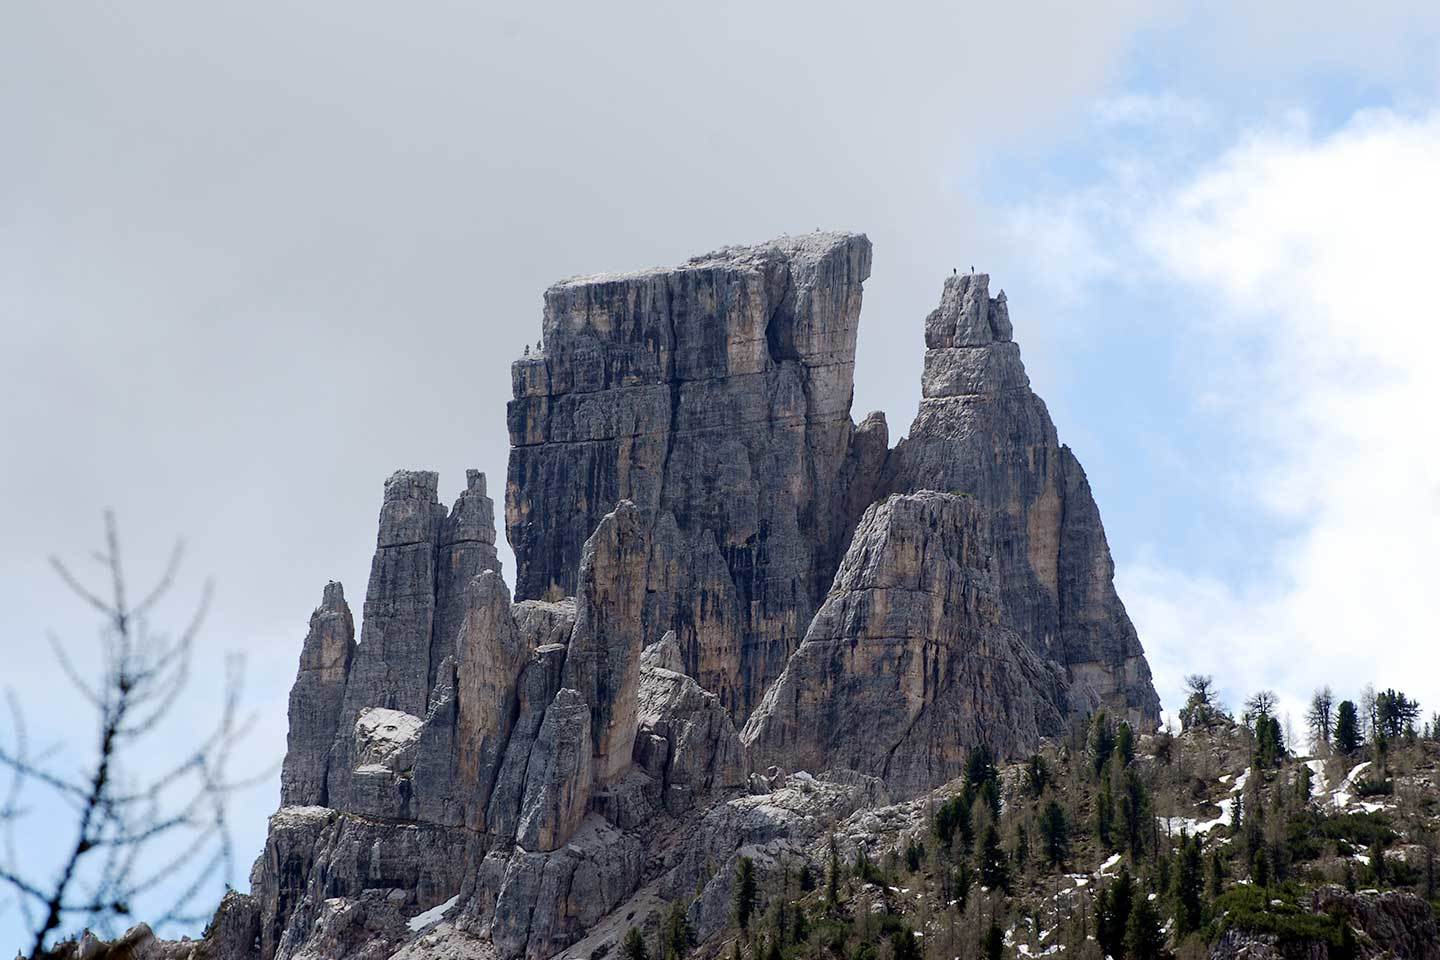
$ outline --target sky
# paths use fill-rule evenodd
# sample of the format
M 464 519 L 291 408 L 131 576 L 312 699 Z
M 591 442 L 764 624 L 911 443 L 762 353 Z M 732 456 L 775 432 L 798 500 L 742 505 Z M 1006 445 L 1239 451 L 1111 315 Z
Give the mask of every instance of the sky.
M 438 469 L 447 503 L 475 466 L 504 483 L 509 363 L 539 337 L 542 289 L 563 276 L 674 263 L 715 247 L 819 228 L 866 231 L 876 250 L 861 320 L 853 416 L 883 409 L 898 440 L 918 405 L 924 319 L 951 268 L 975 266 L 1005 290 L 1031 380 L 1087 470 L 1108 531 L 1118 586 L 1145 644 L 1166 709 L 1178 709 L 1184 673 L 1212 673 L 1229 703 L 1272 687 L 1299 729 L 1307 696 L 1320 683 L 1353 697 L 1365 682 L 1401 688 L 1440 710 L 1440 451 L 1432 418 L 1440 405 L 1440 320 L 1431 288 L 1440 200 L 1440 8 L 1432 3 L 1230 3 L 872 4 L 385 4 L 360 0 L 218 6 L 141 0 L 135 3 L 6 4 L 0 38 L 0 410 L 0 609 L 5 610 L 0 683 L 16 692 L 36 743 L 60 745 L 59 762 L 81 763 L 91 735 L 45 643 L 52 632 L 93 665 L 94 619 L 54 578 L 49 555 L 85 561 L 113 507 L 136 580 L 158 569 L 176 536 L 188 547 L 174 602 L 156 615 L 178 624 L 207 577 L 216 584 L 194 681 L 171 734 L 177 743 L 213 710 L 227 653 L 243 654 L 254 729 L 236 764 L 264 772 L 283 754 L 286 700 L 307 618 L 328 579 L 342 579 L 359 614 L 384 478 L 397 467 Z M 233 813 L 240 888 L 279 793 L 275 777 L 236 798 Z M 25 842 L 36 864 L 65 836 L 53 811 L 41 807 Z M 0 901 L 0 944 L 18 938 L 17 913 Z

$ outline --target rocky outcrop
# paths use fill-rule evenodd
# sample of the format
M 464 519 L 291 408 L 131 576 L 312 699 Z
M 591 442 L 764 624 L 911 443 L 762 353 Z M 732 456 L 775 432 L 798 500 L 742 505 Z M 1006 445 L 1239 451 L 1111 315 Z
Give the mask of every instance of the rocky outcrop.
M 467 471 L 465 488 L 441 524 L 437 555 L 435 587 L 435 618 L 431 636 L 429 684 L 434 685 L 439 664 L 447 657 L 455 656 L 464 621 L 474 608 L 466 594 L 474 578 L 485 571 L 492 571 L 498 581 L 501 569 L 495 545 L 494 503 L 487 494 L 486 476 L 483 472 L 472 469 Z M 507 588 L 506 602 L 508 608 L 509 596 Z
M 581 562 L 577 617 L 565 665 L 564 685 L 572 689 L 593 711 L 593 722 L 587 730 L 593 741 L 595 778 L 603 785 L 614 780 L 629 766 L 637 729 L 636 704 L 644 628 L 640 619 L 645 597 L 646 542 L 642 517 L 630 501 L 622 501 L 604 517 L 586 543 Z
M 528 851 L 549 852 L 565 844 L 578 828 L 587 810 L 594 778 L 590 749 L 591 739 L 592 709 L 575 690 L 561 688 L 549 705 L 530 753 L 515 842 Z
M 512 616 L 509 590 L 498 573 L 488 569 L 472 579 L 465 592 L 466 613 L 459 629 L 456 672 L 458 684 L 457 775 L 469 800 L 469 827 L 484 831 L 484 816 L 512 729 L 517 681 L 532 651 L 523 643 L 520 630 Z
M 602 518 L 623 498 L 633 502 L 647 524 L 674 525 L 661 565 L 680 556 L 689 573 L 647 604 L 643 626 L 651 639 L 675 628 L 691 675 L 743 717 L 782 668 L 827 588 L 845 539 L 846 519 L 834 510 L 855 430 L 848 415 L 862 286 L 870 271 L 870 243 L 861 235 L 820 233 L 709 253 L 674 269 L 580 278 L 556 284 L 545 295 L 543 352 L 515 362 L 509 420 L 512 448 L 506 496 L 507 531 L 517 559 L 517 597 L 550 598 L 575 594 L 583 545 Z
M 507 841 L 515 838 L 531 759 L 548 707 L 561 688 L 566 647 L 559 644 L 549 644 L 535 649 L 522 673 L 517 689 L 517 711 L 503 762 L 488 803 L 486 826 L 492 834 Z
M 1349 893 L 1343 887 L 1325 886 L 1312 893 L 1311 906 L 1312 912 L 1339 917 L 1359 933 L 1360 955 L 1405 958 L 1409 960 L 1440 960 L 1440 926 L 1430 903 L 1415 894 L 1396 891 L 1381 893 Z
M 258 960 L 429 955 L 440 929 L 453 956 L 546 959 L 616 919 L 647 915 L 665 898 L 686 898 L 701 937 L 724 925 L 737 855 L 781 875 L 838 820 L 862 806 L 916 794 L 956 776 L 967 749 L 984 742 L 1003 754 L 1027 751 L 1074 713 L 1112 703 L 1147 721 L 1156 707 L 1139 645 L 1110 582 L 1110 557 L 1084 477 L 1027 384 L 1002 297 L 990 299 L 983 277 L 953 278 L 928 325 L 924 399 L 910 437 L 892 451 L 883 414 L 850 421 L 856 327 L 871 248 L 863 235 L 818 233 L 700 256 L 674 269 L 566 280 L 545 293 L 544 349 L 514 363 L 505 526 L 518 561 L 514 599 L 501 576 L 485 475 L 473 470 L 450 511 L 440 505 L 436 473 L 400 470 L 386 484 L 359 645 L 338 583 L 328 587 L 301 651 L 280 809 L 251 880 Z
M 332 581 L 325 587 L 321 604 L 311 615 L 309 629 L 301 648 L 299 670 L 289 698 L 289 729 L 286 754 L 281 773 L 281 806 L 325 805 L 328 797 L 326 785 L 331 749 L 337 736 L 346 685 L 355 646 L 353 621 L 341 584 Z
M 1002 756 L 1032 751 L 1042 737 L 1063 731 L 1066 689 L 1059 669 L 1035 654 L 1005 623 L 986 513 L 973 498 L 929 491 L 892 497 L 869 508 L 858 526 L 830 593 L 796 654 L 748 723 L 744 735 L 760 762 L 808 770 L 843 767 L 881 778 L 896 795 L 913 796 L 960 775 L 969 747 L 986 743 Z
M 678 643 L 672 631 L 642 654 L 638 704 L 639 738 L 634 746 L 637 762 L 660 787 L 665 806 L 673 813 L 682 813 L 694 805 L 696 800 L 714 792 L 745 788 L 750 772 L 749 758 L 732 719 L 719 698 L 683 673 L 683 662 Z
M 935 490 L 972 494 L 988 514 L 998 561 L 997 573 L 1006 622 L 1034 652 L 1064 667 L 1072 689 L 1072 710 L 1081 714 L 1102 704 L 1141 725 L 1154 726 L 1160 709 L 1138 637 L 1113 586 L 1113 563 L 1086 476 L 1069 448 L 1061 445 L 1043 401 L 1031 391 L 1012 332 L 1006 297 L 989 297 L 987 274 L 968 274 L 946 279 L 939 307 L 925 319 L 926 352 L 921 406 L 908 434 L 888 458 L 881 487 L 888 492 Z

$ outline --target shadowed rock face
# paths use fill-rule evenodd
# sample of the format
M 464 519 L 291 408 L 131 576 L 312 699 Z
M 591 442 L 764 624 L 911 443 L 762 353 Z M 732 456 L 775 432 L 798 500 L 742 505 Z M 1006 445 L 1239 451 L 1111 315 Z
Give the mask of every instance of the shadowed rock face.
M 507 531 L 517 559 L 517 598 L 548 598 L 575 594 L 582 545 L 614 504 L 627 498 L 657 531 L 653 551 L 655 591 L 642 616 L 648 638 L 675 628 L 690 674 L 743 717 L 783 667 L 833 577 L 849 524 L 837 509 L 855 430 L 848 415 L 862 284 L 870 272 L 870 243 L 861 235 L 817 233 L 745 248 L 727 248 L 672 269 L 582 278 L 558 283 L 545 293 L 544 352 L 515 362 L 509 424 L 512 447 L 506 497 Z
M 1003 756 L 1034 748 L 1042 736 L 1062 732 L 1066 690 L 1059 668 L 1033 653 L 1004 622 L 986 516 L 974 499 L 930 491 L 892 497 L 869 508 L 858 526 L 830 593 L 797 652 L 750 719 L 743 736 L 761 765 L 772 763 L 802 769 L 849 768 L 881 778 L 895 795 L 912 796 L 959 776 L 970 746 L 984 743 Z
M 1113 586 L 1113 563 L 1085 473 L 1069 448 L 1061 445 L 1043 401 L 1032 392 L 1015 344 L 1005 296 L 989 297 L 987 275 L 975 274 L 947 278 L 939 307 L 927 317 L 923 397 L 909 434 L 889 456 L 882 486 L 887 493 L 932 489 L 973 495 L 988 514 L 997 558 L 997 574 L 1006 621 L 1034 652 L 1064 667 L 1072 689 L 1072 709 L 1080 714 L 1101 704 L 1146 726 L 1158 723 L 1159 703 L 1138 637 Z

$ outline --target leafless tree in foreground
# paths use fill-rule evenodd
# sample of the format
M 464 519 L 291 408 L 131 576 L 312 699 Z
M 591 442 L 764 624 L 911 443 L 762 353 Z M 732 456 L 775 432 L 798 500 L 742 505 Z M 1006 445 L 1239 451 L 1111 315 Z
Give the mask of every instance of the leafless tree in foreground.
M 84 585 L 65 563 L 51 557 L 51 565 L 72 592 L 101 615 L 103 625 L 98 656 L 84 658 L 98 664 L 97 676 L 87 680 L 59 640 L 51 637 L 52 648 L 78 699 L 57 702 L 84 704 L 96 714 L 97 732 L 94 754 L 79 762 L 52 749 L 32 753 L 17 696 L 8 690 L 10 730 L 0 727 L 0 769 L 10 781 L 0 798 L 0 888 L 9 887 L 8 908 L 18 909 L 31 936 L 30 958 L 45 957 L 49 940 L 83 926 L 109 936 L 143 902 L 153 928 L 197 923 L 209 916 L 197 900 L 215 881 L 232 876 L 233 856 L 226 816 L 226 798 L 243 783 L 227 780 L 226 765 L 233 747 L 251 725 L 237 717 L 242 665 L 237 657 L 227 657 L 224 694 L 215 728 L 188 745 L 161 728 L 189 682 L 194 640 L 206 613 L 211 591 L 208 582 L 185 628 L 173 636 L 152 629 L 148 615 L 171 590 L 183 555 L 178 543 L 156 585 L 134 602 L 128 592 L 114 516 L 106 513 L 104 549 L 93 554 L 109 581 L 98 592 Z M 56 802 L 69 809 L 63 822 L 74 831 L 54 864 L 38 865 L 21 856 L 16 829 L 39 809 L 47 810 L 45 828 L 53 829 Z

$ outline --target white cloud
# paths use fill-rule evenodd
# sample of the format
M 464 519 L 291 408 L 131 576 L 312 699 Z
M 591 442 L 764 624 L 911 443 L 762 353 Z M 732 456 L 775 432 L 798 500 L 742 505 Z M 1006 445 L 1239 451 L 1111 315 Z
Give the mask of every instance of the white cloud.
M 1440 589 L 1436 589 L 1440 546 L 1440 328 L 1433 287 L 1436 225 L 1440 219 L 1440 116 L 1366 111 L 1335 132 L 1317 136 L 1296 116 L 1243 135 L 1227 150 L 1182 172 L 1154 168 L 1127 182 L 1100 182 L 1019 222 L 1064 224 L 1056 234 L 1076 249 L 1109 249 L 1086 265 L 1122 264 L 1152 286 L 1189 299 L 1189 336 L 1209 342 L 1193 404 L 1233 436 L 1237 474 L 1214 479 L 1286 533 L 1271 541 L 1259 578 L 1213 577 L 1153 557 L 1119 562 L 1119 585 L 1147 645 L 1168 702 L 1175 705 L 1182 672 L 1214 672 L 1235 696 L 1262 685 L 1280 689 L 1292 711 L 1321 682 L 1353 695 L 1366 681 L 1406 689 L 1432 709 L 1440 708 Z M 1061 290 L 1074 292 L 1069 272 L 1058 277 Z

